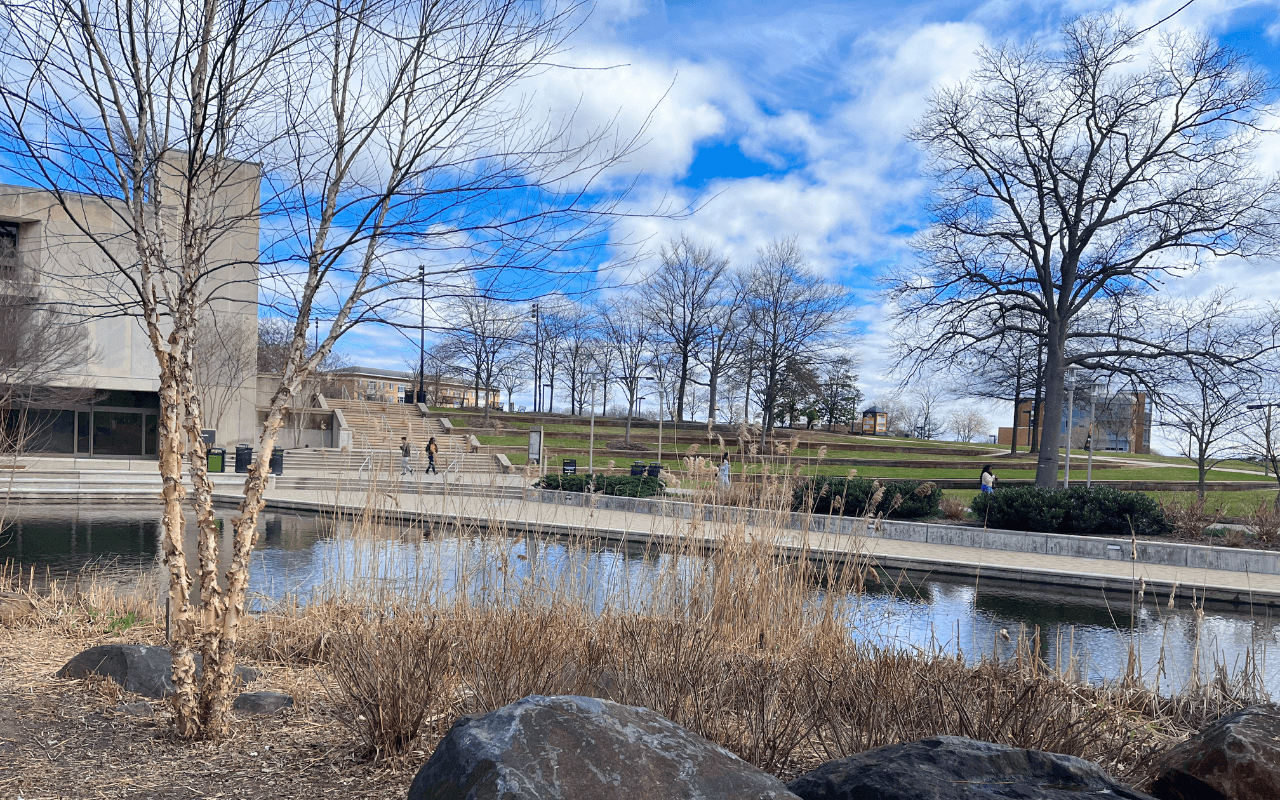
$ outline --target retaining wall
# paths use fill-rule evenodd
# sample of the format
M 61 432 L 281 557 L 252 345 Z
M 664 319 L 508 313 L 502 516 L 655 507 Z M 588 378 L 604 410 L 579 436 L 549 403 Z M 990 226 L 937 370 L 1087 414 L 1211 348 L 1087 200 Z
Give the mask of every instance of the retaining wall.
M 949 524 L 881 520 L 873 527 L 861 518 L 793 513 L 782 515 L 772 512 L 723 506 L 701 505 L 667 499 L 618 497 L 546 490 L 529 489 L 524 497 L 529 501 L 631 512 L 691 520 L 696 508 L 704 520 L 743 522 L 749 525 L 778 525 L 793 530 L 849 535 L 933 544 L 1117 561 L 1132 561 L 1136 547 L 1136 562 L 1171 566 L 1221 570 L 1259 574 L 1280 575 L 1280 552 L 1149 541 L 1102 537 L 987 529 Z

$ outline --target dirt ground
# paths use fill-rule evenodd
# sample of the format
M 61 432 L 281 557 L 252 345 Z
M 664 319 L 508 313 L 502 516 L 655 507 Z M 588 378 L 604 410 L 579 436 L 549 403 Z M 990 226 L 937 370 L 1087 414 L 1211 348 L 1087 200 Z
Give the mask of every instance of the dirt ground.
M 183 743 L 171 737 L 171 716 L 164 701 L 151 701 L 156 715 L 150 718 L 128 715 L 118 705 L 146 698 L 123 694 L 111 681 L 62 680 L 53 674 L 74 654 L 94 644 L 125 641 L 155 644 L 146 637 L 130 636 L 76 640 L 45 629 L 0 627 L 0 798 L 7 800 L 65 800 L 84 798 L 156 798 L 160 800 L 203 798 L 242 798 L 252 800 L 334 797 L 353 798 L 403 798 L 418 767 L 430 754 L 415 752 L 399 763 L 374 765 L 354 761 L 355 737 L 327 713 L 321 676 L 313 669 L 288 669 L 276 664 L 251 664 L 264 674 L 252 689 L 284 691 L 294 695 L 298 706 L 264 717 L 239 716 L 230 737 L 218 743 Z

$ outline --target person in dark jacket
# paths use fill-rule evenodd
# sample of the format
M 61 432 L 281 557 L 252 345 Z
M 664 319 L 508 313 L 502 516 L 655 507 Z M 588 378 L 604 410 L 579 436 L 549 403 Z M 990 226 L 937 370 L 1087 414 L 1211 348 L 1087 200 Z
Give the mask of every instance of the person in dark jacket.
M 435 437 L 432 436 L 425 447 L 425 451 L 428 459 L 428 466 L 423 474 L 438 474 L 436 467 L 435 461 L 438 450 L 438 446 Z

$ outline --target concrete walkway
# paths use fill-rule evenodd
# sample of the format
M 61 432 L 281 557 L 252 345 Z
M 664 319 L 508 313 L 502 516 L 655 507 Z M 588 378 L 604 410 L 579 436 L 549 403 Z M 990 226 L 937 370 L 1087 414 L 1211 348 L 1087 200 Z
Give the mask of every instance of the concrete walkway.
M 765 540 L 792 554 L 833 556 L 842 560 L 872 559 L 881 568 L 931 571 L 944 574 L 1080 588 L 1156 592 L 1164 603 L 1172 591 L 1180 607 L 1195 600 L 1280 609 L 1280 575 L 1260 575 L 1242 572 L 1172 566 L 1127 560 L 1109 560 L 915 542 L 853 535 L 807 532 L 772 525 L 747 527 L 740 523 L 692 521 L 680 517 L 479 496 L 401 494 L 390 490 L 379 494 L 380 511 L 390 517 L 423 519 L 483 528 L 498 525 L 513 531 L 594 537 L 608 540 L 659 545 L 680 544 L 712 547 L 728 536 Z M 301 491 L 269 491 L 268 507 L 288 509 L 364 512 L 370 496 L 365 492 Z M 238 495 L 216 495 L 217 500 L 238 501 Z

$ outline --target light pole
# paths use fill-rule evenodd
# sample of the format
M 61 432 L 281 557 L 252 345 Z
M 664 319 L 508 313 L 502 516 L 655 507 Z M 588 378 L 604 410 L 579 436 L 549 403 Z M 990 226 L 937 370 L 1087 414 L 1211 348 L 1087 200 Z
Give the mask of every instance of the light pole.
M 1264 410 L 1264 423 L 1263 440 L 1265 451 L 1263 456 L 1264 472 L 1264 477 L 1266 476 L 1274 456 L 1271 432 L 1272 418 L 1272 409 L 1280 407 L 1280 403 L 1274 402 L 1246 405 L 1246 410 Z M 1276 505 L 1280 509 L 1280 494 L 1277 494 Z
M 539 328 L 540 324 L 539 313 L 539 303 L 533 303 L 531 309 L 531 316 L 535 324 L 534 359 L 534 412 L 540 412 L 540 398 L 541 392 L 540 377 L 540 367 Z
M 594 426 L 595 410 L 594 404 L 596 393 L 596 385 L 593 380 L 592 387 L 591 414 L 589 446 L 589 456 L 588 475 L 593 475 Z
M 1067 368 L 1065 375 L 1068 393 L 1068 413 L 1064 478 L 1063 489 L 1069 488 L 1069 484 L 1071 457 L 1071 451 L 1073 427 L 1074 393 L 1079 366 L 1073 365 Z
M 418 388 L 415 397 L 415 403 L 426 403 L 425 384 L 425 266 L 420 264 L 419 269 L 420 295 L 420 356 Z
M 1086 488 L 1091 488 L 1091 482 L 1093 455 L 1094 449 L 1092 439 L 1092 434 L 1095 422 L 1095 416 L 1096 394 L 1097 384 L 1095 383 L 1090 385 L 1090 416 L 1089 429 L 1086 441 L 1086 445 L 1088 452 L 1087 472 L 1086 481 Z

